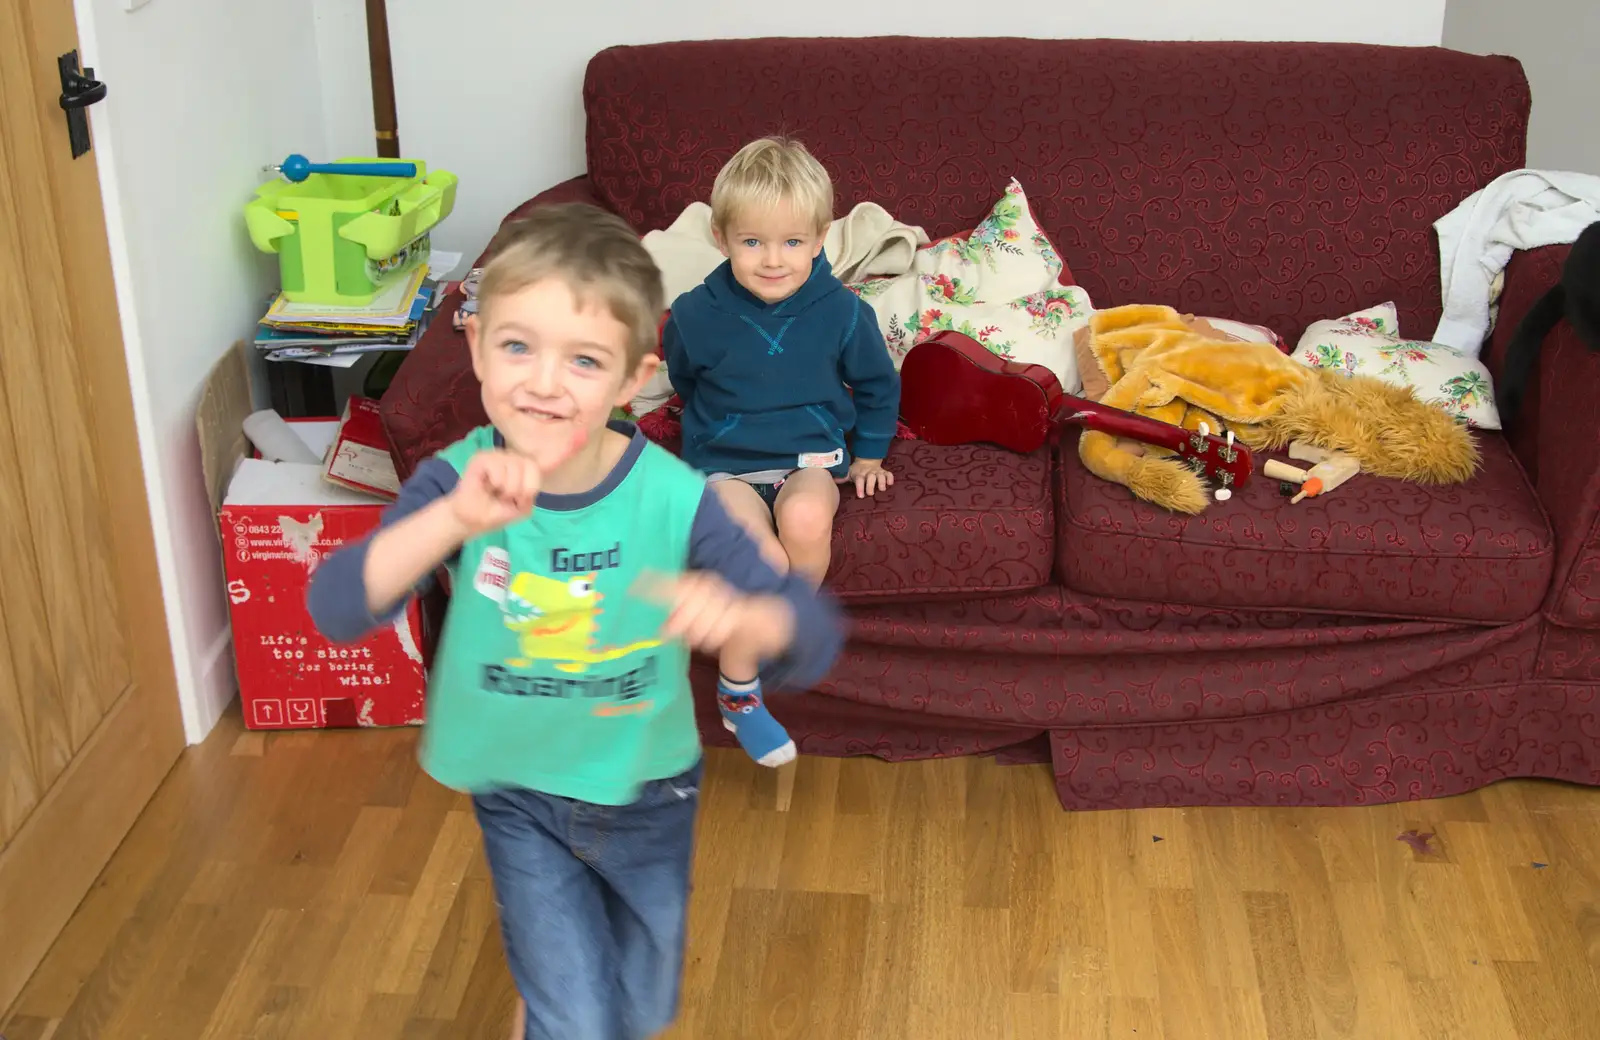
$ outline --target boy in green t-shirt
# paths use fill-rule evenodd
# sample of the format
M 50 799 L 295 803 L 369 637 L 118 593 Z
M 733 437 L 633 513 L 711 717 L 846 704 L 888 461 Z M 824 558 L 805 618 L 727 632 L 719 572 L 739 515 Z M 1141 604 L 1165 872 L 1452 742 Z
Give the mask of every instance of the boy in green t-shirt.
M 313 576 L 307 604 L 327 637 L 350 641 L 392 620 L 441 563 L 449 572 L 452 597 L 431 673 L 420 762 L 437 781 L 472 794 L 496 888 L 508 961 L 523 1000 L 515 1036 L 587 1040 L 648 1038 L 676 1017 L 701 752 L 686 673 L 691 649 L 720 659 L 719 710 L 745 750 L 766 766 L 792 760 L 794 745 L 762 704 L 762 683 L 809 687 L 829 669 L 843 640 L 837 611 L 802 579 L 777 575 L 694 470 L 609 415 L 633 397 L 661 364 L 653 349 L 663 302 L 659 272 L 628 225 L 591 206 L 543 207 L 498 236 L 466 334 L 489 423 L 418 466 L 373 536 L 327 557 Z

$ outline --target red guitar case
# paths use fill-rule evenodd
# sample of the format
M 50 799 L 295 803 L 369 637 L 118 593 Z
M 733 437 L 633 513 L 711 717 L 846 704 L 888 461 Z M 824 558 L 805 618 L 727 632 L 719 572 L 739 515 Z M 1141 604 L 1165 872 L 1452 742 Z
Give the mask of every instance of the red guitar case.
M 1253 458 L 1243 444 L 1208 433 L 1202 434 L 1064 393 L 1056 375 L 1044 366 L 1001 359 L 971 337 L 949 330 L 937 333 L 910 350 L 901 365 L 901 415 L 908 428 L 920 439 L 936 444 L 990 443 L 1023 454 L 1039 450 L 1059 424 L 1069 423 L 1171 450 L 1186 458 L 1226 488 L 1237 488 L 1247 483 L 1253 471 Z

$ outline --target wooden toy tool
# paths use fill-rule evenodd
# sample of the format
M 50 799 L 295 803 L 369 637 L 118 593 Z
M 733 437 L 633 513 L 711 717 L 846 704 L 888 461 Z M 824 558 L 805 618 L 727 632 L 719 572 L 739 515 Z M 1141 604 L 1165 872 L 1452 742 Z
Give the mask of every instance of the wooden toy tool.
M 1299 492 L 1291 500 L 1291 504 L 1297 504 L 1306 497 L 1313 497 L 1334 490 L 1359 472 L 1359 461 L 1352 456 L 1334 452 L 1326 452 L 1323 459 L 1315 463 L 1307 473 Z
M 1308 471 L 1287 464 L 1275 459 L 1269 459 L 1264 464 L 1262 468 L 1263 475 L 1269 478 L 1299 484 L 1303 484 L 1308 478 Z
M 1319 463 L 1333 455 L 1338 453 L 1297 440 L 1291 442 L 1288 447 L 1288 454 L 1291 459 L 1314 463 Z

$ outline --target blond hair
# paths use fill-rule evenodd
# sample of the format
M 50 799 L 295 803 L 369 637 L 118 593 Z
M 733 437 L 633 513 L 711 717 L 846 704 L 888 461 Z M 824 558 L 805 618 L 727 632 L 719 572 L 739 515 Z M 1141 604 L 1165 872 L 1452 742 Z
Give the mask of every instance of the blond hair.
M 790 138 L 774 136 L 756 140 L 742 147 L 717 174 L 711 194 L 712 224 L 720 232 L 726 232 L 731 221 L 753 210 L 768 210 L 787 202 L 799 218 L 809 218 L 816 233 L 824 232 L 833 219 L 834 189 L 828 173 L 800 142 Z
M 496 301 L 550 277 L 562 277 L 582 307 L 596 300 L 628 331 L 627 362 L 630 373 L 646 355 L 656 352 L 665 300 L 660 271 L 632 228 L 621 218 L 588 204 L 572 203 L 537 207 L 527 216 L 504 226 L 491 242 L 477 295 L 479 310 L 486 314 Z

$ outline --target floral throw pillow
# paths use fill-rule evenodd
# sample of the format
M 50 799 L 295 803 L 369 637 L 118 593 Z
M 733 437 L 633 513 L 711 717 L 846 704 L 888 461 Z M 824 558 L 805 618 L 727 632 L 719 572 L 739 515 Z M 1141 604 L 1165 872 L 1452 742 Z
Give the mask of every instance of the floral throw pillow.
M 1347 375 L 1370 375 L 1395 385 L 1411 387 L 1419 399 L 1437 403 L 1473 427 L 1494 430 L 1501 428 L 1490 375 L 1483 363 L 1449 346 L 1430 342 L 1406 340 L 1400 336 L 1396 306 L 1391 302 L 1338 318 L 1313 323 L 1302 336 L 1293 356 L 1308 366 L 1329 369 Z
M 1073 333 L 1088 322 L 1093 307 L 1085 290 L 1059 282 L 1065 269 L 1053 246 L 1032 218 L 1022 187 L 1014 179 L 984 221 L 968 235 L 938 241 L 918 251 L 913 270 L 902 276 L 871 280 L 846 286 L 873 308 L 896 368 L 914 345 L 939 331 L 954 330 L 975 339 L 996 355 L 1019 362 L 1040 364 L 1051 370 L 1068 393 L 1076 393 L 1080 387 Z
M 970 289 L 982 288 L 983 299 L 1007 300 L 1020 298 L 1062 282 L 1065 266 L 1048 238 L 1034 219 L 1022 185 L 1014 177 L 984 220 L 970 232 L 942 239 L 918 251 L 915 270 L 919 275 L 948 278 L 952 284 Z
M 888 347 L 897 369 L 911 348 L 939 331 L 953 330 L 973 338 L 997 356 L 1018 362 L 1040 364 L 1052 371 L 1067 393 L 1077 393 L 1081 386 L 1073 334 L 1087 324 L 1093 309 L 1086 290 L 1076 286 L 1053 286 L 1012 300 L 991 303 L 966 294 L 939 276 L 914 275 L 847 286 L 875 308 Z

